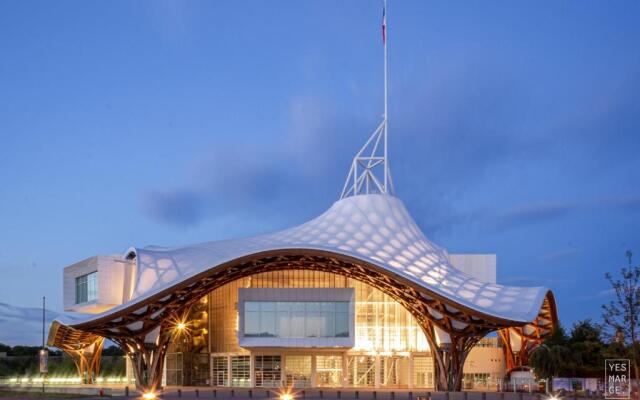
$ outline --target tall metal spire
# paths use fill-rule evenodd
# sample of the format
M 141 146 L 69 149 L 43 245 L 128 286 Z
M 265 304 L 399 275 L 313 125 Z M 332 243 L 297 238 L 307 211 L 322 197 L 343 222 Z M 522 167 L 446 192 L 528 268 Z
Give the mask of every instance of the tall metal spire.
M 384 109 L 383 120 L 354 158 L 340 198 L 364 194 L 378 193 L 385 194 L 394 194 L 394 188 L 389 169 L 387 146 L 388 142 L 388 79 L 387 56 L 387 32 L 386 9 L 386 0 L 383 0 L 382 31 L 382 36 L 384 51 Z

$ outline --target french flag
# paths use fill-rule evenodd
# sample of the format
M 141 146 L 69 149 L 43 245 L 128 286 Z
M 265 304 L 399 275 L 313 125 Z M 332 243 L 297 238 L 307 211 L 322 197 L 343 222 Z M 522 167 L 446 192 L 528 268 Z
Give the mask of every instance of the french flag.
M 382 36 L 383 44 L 386 44 L 386 1 L 383 5 L 382 25 Z

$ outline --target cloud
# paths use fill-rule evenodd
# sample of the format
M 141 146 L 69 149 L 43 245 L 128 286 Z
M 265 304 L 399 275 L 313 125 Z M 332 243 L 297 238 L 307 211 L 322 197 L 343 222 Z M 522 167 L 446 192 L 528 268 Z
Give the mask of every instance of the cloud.
M 604 289 L 606 290 L 601 290 L 596 292 L 592 294 L 586 295 L 575 296 L 574 299 L 580 301 L 591 300 L 609 298 L 615 295 L 615 290 L 613 289 Z
M 549 264 L 555 264 L 561 262 L 565 262 L 574 258 L 583 253 L 583 250 L 579 249 L 563 249 L 565 250 L 560 250 L 549 252 L 544 254 L 540 257 L 543 262 Z
M 366 132 L 366 123 L 353 119 L 344 118 L 325 101 L 305 96 L 293 98 L 289 110 L 289 123 L 287 132 L 267 142 L 239 141 L 232 144 L 222 144 L 195 163 L 182 187 L 145 191 L 142 195 L 142 209 L 149 216 L 157 221 L 179 227 L 193 226 L 204 220 L 228 213 L 238 214 L 246 218 L 278 219 L 294 221 L 302 217 L 312 217 L 338 198 L 352 156 L 358 148 L 358 141 L 367 139 L 365 135 L 356 135 L 352 132 Z
M 640 196 L 621 196 L 617 197 L 613 197 L 601 199 L 595 202 L 593 206 L 606 209 L 614 209 L 629 212 L 636 212 L 640 211 Z
M 572 280 L 564 278 L 556 277 L 544 277 L 522 276 L 510 276 L 499 279 L 499 284 L 513 284 L 523 286 L 545 286 L 549 287 L 554 286 L 561 284 L 572 282 Z
M 34 308 L 25 308 L 8 305 L 0 302 L 0 343 L 12 346 L 19 345 L 37 345 L 41 344 L 42 338 L 42 309 Z M 45 316 L 45 327 L 48 328 L 52 320 L 60 314 L 46 309 Z
M 580 208 L 576 204 L 556 203 L 536 203 L 521 206 L 510 209 L 498 215 L 495 221 L 496 228 L 501 229 L 508 229 L 526 225 L 541 223 L 559 219 Z
M 196 223 L 204 217 L 204 208 L 202 203 L 202 199 L 199 193 L 188 190 L 175 190 L 171 191 L 151 191 L 143 194 L 143 206 L 150 216 L 160 221 L 173 225 L 186 226 L 191 225 Z

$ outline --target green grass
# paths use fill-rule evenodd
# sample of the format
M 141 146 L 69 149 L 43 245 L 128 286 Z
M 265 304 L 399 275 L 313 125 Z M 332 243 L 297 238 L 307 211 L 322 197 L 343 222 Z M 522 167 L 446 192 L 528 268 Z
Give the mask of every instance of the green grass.
M 53 393 L 45 392 L 45 393 L 34 391 L 20 391 L 0 389 L 0 398 L 82 398 L 95 397 L 90 395 L 85 394 L 63 393 Z

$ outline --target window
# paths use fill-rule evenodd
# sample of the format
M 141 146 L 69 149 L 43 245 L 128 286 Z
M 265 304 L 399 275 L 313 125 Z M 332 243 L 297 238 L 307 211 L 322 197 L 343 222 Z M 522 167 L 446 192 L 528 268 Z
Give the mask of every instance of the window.
M 244 305 L 244 336 L 249 337 L 277 337 L 282 338 L 349 337 L 349 302 L 272 302 L 246 301 Z
M 250 380 L 250 356 L 231 356 L 231 367 L 232 371 L 231 386 L 238 387 L 249 387 L 251 383 Z
M 286 369 L 285 378 L 286 386 L 296 388 L 307 387 L 311 387 L 312 361 L 312 356 L 286 356 L 285 361 L 285 371 Z
M 318 355 L 316 358 L 316 366 L 317 386 L 336 387 L 342 386 L 342 356 L 324 356 Z
M 471 389 L 481 387 L 487 387 L 489 382 L 490 374 L 486 373 L 473 373 L 469 374 L 463 374 L 463 384 L 465 388 Z
M 415 356 L 413 359 L 413 378 L 415 387 L 434 387 L 434 373 L 433 375 L 434 368 L 433 361 L 432 357 L 428 356 Z
M 183 353 L 168 353 L 165 360 L 166 370 L 166 379 L 167 385 L 174 386 L 183 386 Z
M 91 301 L 96 300 L 98 295 L 98 279 L 97 272 L 93 272 L 76 278 L 76 304 L 85 303 Z
M 255 356 L 255 373 L 256 387 L 281 387 L 281 356 Z
M 374 356 L 363 356 L 355 355 L 353 356 L 348 356 L 347 361 L 347 376 L 349 385 L 356 387 L 372 387 L 375 383 L 376 368 Z

